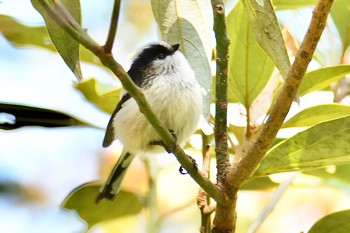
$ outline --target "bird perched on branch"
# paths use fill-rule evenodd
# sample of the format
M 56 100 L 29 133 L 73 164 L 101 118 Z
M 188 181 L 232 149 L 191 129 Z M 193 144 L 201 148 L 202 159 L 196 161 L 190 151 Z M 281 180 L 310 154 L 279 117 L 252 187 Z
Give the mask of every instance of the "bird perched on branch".
M 169 131 L 176 135 L 176 139 L 179 144 L 184 143 L 196 129 L 202 110 L 202 101 L 201 88 L 190 65 L 182 53 L 178 50 L 180 45 L 178 44 L 171 45 L 164 42 L 156 42 L 148 45 L 139 52 L 134 59 L 128 73 L 132 80 L 142 91 L 155 114 Z M 103 147 L 108 147 L 117 138 L 124 146 L 123 151 L 118 161 L 105 184 L 102 188 L 96 200 L 97 203 L 103 199 L 113 200 L 120 190 L 120 186 L 123 178 L 131 162 L 136 154 L 144 152 L 155 153 L 164 152 L 164 148 L 153 142 L 161 142 L 161 138 L 141 112 L 136 102 L 128 93 L 124 93 L 109 121 L 103 143 Z

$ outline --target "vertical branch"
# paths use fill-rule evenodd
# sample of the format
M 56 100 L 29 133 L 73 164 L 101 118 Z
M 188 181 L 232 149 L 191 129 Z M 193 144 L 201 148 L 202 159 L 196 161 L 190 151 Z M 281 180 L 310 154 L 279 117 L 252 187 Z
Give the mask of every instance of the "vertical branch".
M 222 188 L 222 192 L 229 196 L 229 201 L 224 204 L 218 202 L 217 205 L 212 232 L 214 233 L 235 232 L 236 226 L 236 213 L 237 189 L 232 189 L 227 178 L 231 168 L 229 160 L 227 125 L 227 110 L 228 102 L 227 97 L 228 81 L 227 77 L 229 53 L 229 44 L 230 42 L 226 30 L 226 23 L 224 3 L 222 0 L 212 0 L 212 4 L 214 19 L 214 29 L 216 40 L 217 59 L 216 60 L 216 104 L 215 127 L 215 147 L 217 167 L 217 185 Z
M 109 30 L 107 39 L 105 45 L 103 46 L 104 48 L 104 52 L 107 53 L 111 53 L 111 52 L 114 42 L 117 30 L 118 22 L 119 18 L 120 4 L 120 0 L 115 0 L 114 3 L 113 10 L 111 18 Z
M 230 42 L 226 32 L 225 12 L 224 5 L 224 1 L 219 1 L 213 0 L 212 3 L 214 19 L 214 29 L 216 40 L 216 48 L 217 52 L 216 65 L 216 103 L 215 126 L 215 148 L 217 164 L 218 173 L 217 178 L 218 185 L 221 186 L 224 182 L 229 171 L 230 167 L 229 158 L 228 148 L 227 121 L 227 108 L 228 104 L 227 97 L 227 92 L 228 86 L 227 77 L 229 52 L 228 48 Z
M 239 188 L 240 185 L 249 178 L 256 169 L 273 142 L 277 133 L 281 127 L 293 101 L 295 98 L 300 84 L 314 53 L 319 40 L 326 25 L 328 15 L 334 0 L 319 0 L 315 7 L 308 30 L 300 47 L 291 68 L 288 73 L 287 77 L 281 91 L 266 123 L 250 148 L 248 148 L 247 152 L 238 163 L 233 168 L 230 177 L 232 184 L 235 188 Z

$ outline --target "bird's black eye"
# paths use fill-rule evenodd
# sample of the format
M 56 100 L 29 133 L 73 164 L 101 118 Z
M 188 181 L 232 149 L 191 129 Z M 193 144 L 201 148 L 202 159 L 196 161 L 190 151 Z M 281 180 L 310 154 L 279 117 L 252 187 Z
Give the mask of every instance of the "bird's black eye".
M 160 53 L 157 57 L 159 58 L 157 59 L 164 59 L 166 57 L 164 53 Z

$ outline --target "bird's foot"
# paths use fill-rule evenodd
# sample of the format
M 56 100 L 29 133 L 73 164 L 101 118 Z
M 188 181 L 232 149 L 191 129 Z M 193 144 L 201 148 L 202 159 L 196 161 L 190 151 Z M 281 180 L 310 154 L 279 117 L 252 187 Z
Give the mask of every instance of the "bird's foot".
M 176 148 L 177 136 L 173 130 L 169 130 L 169 131 L 173 137 L 175 142 L 173 146 L 174 147 L 170 147 L 166 145 L 163 141 L 152 141 L 148 144 L 150 145 L 153 145 L 162 146 L 169 154 L 174 152 Z
M 197 170 L 198 168 L 198 166 L 195 159 L 194 159 L 190 156 L 188 156 L 192 163 L 193 167 L 193 168 Z M 180 166 L 179 170 L 180 174 L 185 175 L 189 173 L 182 167 L 184 166 Z

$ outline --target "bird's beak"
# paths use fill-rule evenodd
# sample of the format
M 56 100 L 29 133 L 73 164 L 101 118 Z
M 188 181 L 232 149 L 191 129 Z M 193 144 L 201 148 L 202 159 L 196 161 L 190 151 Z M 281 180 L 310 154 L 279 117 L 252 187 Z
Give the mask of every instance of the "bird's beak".
M 173 44 L 172 47 L 175 53 L 176 50 L 177 51 L 180 45 L 181 44 Z

